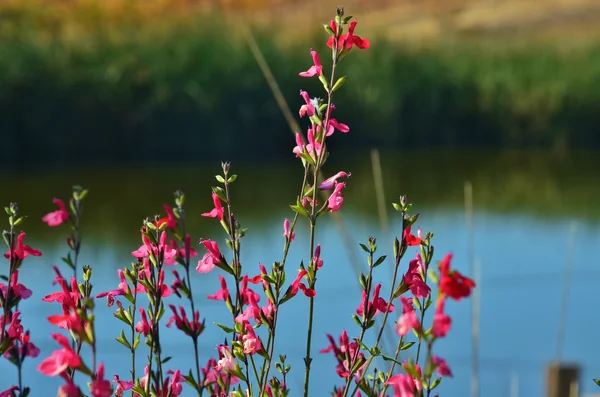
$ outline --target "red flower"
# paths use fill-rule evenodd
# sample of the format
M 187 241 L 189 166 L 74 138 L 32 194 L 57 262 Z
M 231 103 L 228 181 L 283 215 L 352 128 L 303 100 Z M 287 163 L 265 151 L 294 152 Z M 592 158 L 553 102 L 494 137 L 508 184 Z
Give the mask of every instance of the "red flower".
M 475 284 L 473 280 L 463 275 L 458 271 L 450 269 L 450 262 L 452 258 L 452 254 L 447 254 L 440 264 L 440 278 L 439 287 L 441 292 L 447 296 L 458 301 L 469 296 L 470 296 L 472 288 L 474 288 Z
M 40 256 L 43 254 L 39 251 L 34 249 L 27 245 L 23 244 L 23 240 L 26 235 L 25 233 L 21 233 L 17 238 L 17 246 L 12 253 L 13 259 L 20 260 L 24 260 L 28 255 L 36 256 Z M 11 258 L 11 252 L 9 249 L 3 256 L 8 259 Z
M 338 40 L 337 44 L 338 51 L 343 48 L 350 50 L 354 45 L 360 49 L 368 49 L 370 46 L 370 42 L 368 39 L 364 38 L 354 35 L 354 31 L 358 21 L 351 22 L 347 33 L 340 36 Z M 336 37 L 330 35 L 327 45 L 329 48 L 333 48 L 333 44 Z M 331 28 L 336 31 L 337 27 L 334 21 L 331 21 Z

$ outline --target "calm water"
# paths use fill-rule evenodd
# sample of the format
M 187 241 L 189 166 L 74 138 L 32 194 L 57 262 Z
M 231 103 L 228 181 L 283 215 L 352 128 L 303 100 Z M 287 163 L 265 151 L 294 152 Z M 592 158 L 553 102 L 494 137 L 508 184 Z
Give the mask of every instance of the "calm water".
M 434 231 L 437 259 L 450 250 L 455 254 L 454 266 L 466 273 L 470 273 L 468 235 L 463 204 L 463 187 L 465 179 L 473 182 L 475 210 L 474 233 L 474 255 L 481 265 L 480 364 L 481 396 L 508 396 L 516 378 L 520 396 L 542 396 L 545 365 L 555 359 L 565 265 L 571 257 L 572 271 L 562 359 L 581 364 L 583 393 L 596 391 L 591 378 L 600 376 L 600 364 L 597 360 L 600 320 L 588 309 L 598 306 L 598 296 L 593 292 L 600 278 L 597 259 L 600 255 L 600 220 L 598 206 L 600 155 L 580 153 L 561 157 L 528 153 L 428 153 L 383 155 L 382 165 L 388 203 L 404 192 L 422 215 L 418 224 L 424 231 Z M 43 354 L 26 364 L 25 384 L 33 385 L 32 397 L 53 396 L 59 381 L 39 375 L 34 367 L 56 347 L 47 335 L 55 330 L 47 324 L 46 317 L 61 310 L 57 305 L 42 303 L 39 299 L 53 291 L 51 264 L 60 264 L 66 228 L 50 229 L 40 222 L 41 215 L 53 209 L 51 202 L 53 196 L 66 197 L 72 184 L 81 184 L 90 189 L 84 213 L 84 245 L 81 263 L 93 265 L 96 293 L 117 287 L 116 270 L 132 261 L 131 252 L 140 245 L 138 231 L 141 219 L 160 212 L 163 204 L 172 202 L 172 192 L 180 188 L 186 192 L 190 231 L 194 238 L 213 238 L 222 243 L 223 237 L 214 220 L 201 218 L 199 214 L 211 208 L 210 187 L 220 166 L 62 169 L 42 172 L 2 172 L 0 202 L 18 201 L 22 212 L 30 216 L 24 227 L 31 245 L 43 251 L 43 256 L 25 262 L 22 282 L 34 291 L 34 296 L 22 304 L 25 325 Z M 331 173 L 340 169 L 352 172 L 343 213 L 343 224 L 352 248 L 347 249 L 339 227 L 330 216 L 323 218 L 317 234 L 325 263 L 318 282 L 314 351 L 327 346 L 326 332 L 338 337 L 343 327 L 352 335 L 359 333 L 350 316 L 360 301 L 356 274 L 364 256 L 356 244 L 376 235 L 381 252 L 391 255 L 391 241 L 399 227 L 398 218 L 389 207 L 387 229 L 377 214 L 369 155 L 353 156 L 329 165 Z M 292 216 L 287 204 L 293 202 L 302 171 L 295 162 L 274 165 L 233 165 L 240 177 L 234 186 L 234 200 L 240 203 L 236 212 L 249 233 L 242 243 L 243 262 L 251 275 L 256 274 L 258 262 L 268 264 L 281 259 L 283 218 Z M 471 356 L 471 300 L 447 305 L 454 322 L 450 336 L 438 344 L 437 353 L 447 359 L 456 377 L 441 383 L 441 396 L 470 396 Z M 293 366 L 290 385 L 298 396 L 302 380 L 307 300 L 301 297 L 283 306 L 280 330 L 279 352 L 287 354 Z M 193 282 L 202 317 L 207 317 L 207 329 L 201 340 L 204 360 L 217 353 L 214 348 L 225 336 L 212 322 L 227 322 L 222 303 L 204 299 L 218 289 L 218 269 L 207 275 L 194 274 Z M 98 308 L 101 359 L 109 372 L 127 378 L 129 359 L 123 347 L 113 340 L 122 326 L 101 301 Z M 314 362 L 313 396 L 323 396 L 338 381 L 331 356 L 319 355 Z M 165 349 L 174 356 L 170 367 L 186 369 L 191 366 L 190 341 L 169 330 L 165 334 Z M 294 266 L 307 257 L 307 228 L 299 229 L 288 264 Z M 0 391 L 12 385 L 14 368 L 1 360 Z M 378 276 L 384 280 L 389 274 L 389 269 L 381 265 Z M 141 345 L 139 363 L 143 360 L 145 345 Z

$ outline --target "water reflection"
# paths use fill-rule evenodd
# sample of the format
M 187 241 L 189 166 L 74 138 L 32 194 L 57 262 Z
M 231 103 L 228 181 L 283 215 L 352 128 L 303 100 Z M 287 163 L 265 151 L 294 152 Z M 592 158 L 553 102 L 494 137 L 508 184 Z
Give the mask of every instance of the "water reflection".
M 481 394 L 487 396 L 507 396 L 512 373 L 518 374 L 521 395 L 541 395 L 543 367 L 555 355 L 561 289 L 572 220 L 578 223 L 572 285 L 563 358 L 575 360 L 584 366 L 582 391 L 591 392 L 595 388 L 590 379 L 600 373 L 595 354 L 598 347 L 591 342 L 600 330 L 600 321 L 589 315 L 588 305 L 595 308 L 594 284 L 600 277 L 594 258 L 599 255 L 600 226 L 596 213 L 598 157 L 586 154 L 560 159 L 545 154 L 481 153 L 437 153 L 397 154 L 381 158 L 388 202 L 399 193 L 407 193 L 422 217 L 418 226 L 435 232 L 437 258 L 453 250 L 457 268 L 468 272 L 467 232 L 462 207 L 463 183 L 467 178 L 473 182 L 475 197 L 475 255 L 482 263 L 481 297 Z M 116 269 L 127 265 L 132 259 L 130 253 L 140 245 L 138 230 L 142 218 L 160 212 L 163 203 L 171 202 L 172 192 L 179 188 L 186 191 L 190 233 L 194 236 L 224 240 L 213 220 L 198 216 L 211 208 L 210 187 L 219 165 L 213 167 L 96 169 L 3 174 L 1 202 L 18 201 L 23 212 L 31 216 L 25 225 L 31 245 L 42 250 L 45 256 L 26 262 L 23 282 L 34 290 L 34 297 L 23 304 L 25 323 L 45 357 L 54 347 L 45 317 L 60 309 L 38 300 L 52 290 L 50 265 L 59 263 L 64 251 L 64 233 L 41 224 L 40 217 L 52 209 L 51 197 L 68 195 L 71 184 L 80 183 L 91 190 L 84 214 L 84 247 L 81 263 L 94 265 L 95 292 L 116 288 Z M 325 333 L 338 334 L 343 327 L 352 332 L 356 329 L 350 317 L 359 302 L 355 257 L 363 258 L 355 244 L 377 235 L 382 253 L 391 254 L 391 239 L 398 228 L 397 218 L 391 218 L 389 233 L 382 232 L 378 223 L 368 155 L 328 164 L 331 174 L 341 169 L 352 172 L 342 219 L 353 249 L 349 252 L 334 220 L 325 217 L 316 240 L 323 245 L 324 270 L 319 278 L 315 348 L 326 347 Z M 283 218 L 292 216 L 287 204 L 294 200 L 301 169 L 292 161 L 274 167 L 237 165 L 233 171 L 241 175 L 234 187 L 234 201 L 239 203 L 236 212 L 249 233 L 243 242 L 242 259 L 253 276 L 259 262 L 267 265 L 281 258 Z M 441 385 L 441 395 L 468 395 L 470 370 L 470 303 L 448 305 L 455 322 L 449 338 L 441 342 L 438 351 L 452 367 L 456 378 Z M 208 317 L 208 329 L 201 339 L 204 359 L 216 353 L 213 346 L 225 336 L 212 322 L 228 320 L 219 303 L 204 299 L 218 289 L 217 272 L 193 276 L 202 316 Z M 110 316 L 112 310 L 99 303 L 97 316 L 107 320 L 99 323 L 100 347 L 110 374 L 126 375 L 129 361 L 123 359 L 124 348 L 112 340 L 122 325 Z M 306 301 L 297 298 L 282 309 L 281 335 L 293 335 L 305 327 Z M 312 395 L 323 395 L 336 380 L 331 357 L 321 357 L 313 363 L 316 375 Z M 303 342 L 281 338 L 278 348 L 289 356 L 294 367 L 290 385 L 299 388 L 302 377 Z M 167 330 L 167 346 L 174 356 L 172 368 L 189 366 L 187 341 L 176 333 Z M 34 372 L 39 359 L 27 363 L 26 381 L 34 385 L 32 396 L 47 396 L 45 387 L 55 387 L 58 383 Z M 306 227 L 300 229 L 289 262 L 294 267 L 307 258 Z M 0 369 L 8 374 L 0 377 L 0 389 L 10 387 L 13 369 L 3 360 Z M 378 276 L 385 279 L 388 270 L 383 265 Z M 585 327 L 574 327 L 585 318 Z

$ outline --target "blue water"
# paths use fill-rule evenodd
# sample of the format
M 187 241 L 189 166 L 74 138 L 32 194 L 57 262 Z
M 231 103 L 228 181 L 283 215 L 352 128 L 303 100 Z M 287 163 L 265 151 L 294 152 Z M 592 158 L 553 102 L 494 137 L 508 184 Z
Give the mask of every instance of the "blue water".
M 521 213 L 502 213 L 476 212 L 474 224 L 474 254 L 481 267 L 480 292 L 480 396 L 491 397 L 510 396 L 511 382 L 518 384 L 518 396 L 542 396 L 544 392 L 544 369 L 557 356 L 557 337 L 566 263 L 572 262 L 572 276 L 565 321 L 565 333 L 561 359 L 581 365 L 581 390 L 584 394 L 597 391 L 591 377 L 600 377 L 599 347 L 596 336 L 600 333 L 600 319 L 593 311 L 600 301 L 594 289 L 600 279 L 600 270 L 596 261 L 600 254 L 600 227 L 598 223 L 567 220 L 558 216 L 530 217 Z M 343 383 L 334 372 L 335 362 L 332 355 L 318 355 L 318 350 L 329 345 L 324 334 L 331 333 L 336 339 L 344 327 L 352 337 L 359 334 L 351 316 L 360 301 L 357 277 L 337 228 L 331 218 L 324 218 L 317 235 L 325 265 L 319 273 L 317 289 L 311 396 L 327 396 L 334 385 Z M 43 296 L 53 291 L 51 264 L 59 264 L 65 248 L 61 239 L 45 237 L 41 239 L 32 234 L 28 238 L 31 245 L 43 251 L 43 257 L 28 259 L 24 265 L 21 281 L 34 291 L 34 296 L 21 304 L 25 328 L 31 329 L 32 340 L 42 350 L 40 357 L 26 361 L 24 383 L 32 386 L 32 397 L 54 396 L 60 380 L 40 375 L 34 368 L 57 347 L 48 335 L 57 330 L 46 322 L 46 316 L 61 312 L 58 305 L 39 301 Z M 439 388 L 440 396 L 470 396 L 471 368 L 471 299 L 457 303 L 451 301 L 446 308 L 454 320 L 449 336 L 435 346 L 436 353 L 447 360 L 454 373 L 454 379 L 445 379 Z M 116 270 L 129 264 L 132 259 L 130 253 L 140 245 L 135 228 L 124 240 L 108 242 L 102 237 L 106 232 L 91 227 L 84 241 L 81 263 L 93 265 L 95 292 L 115 289 L 118 283 Z M 417 224 L 426 231 L 434 231 L 437 260 L 451 250 L 454 254 L 454 267 L 470 275 L 468 235 L 463 211 L 435 207 L 421 208 L 422 216 Z M 267 265 L 280 259 L 283 243 L 281 222 L 291 214 L 284 209 L 265 213 L 261 222 L 245 222 L 250 232 L 243 241 L 242 260 L 250 275 L 257 275 L 259 262 Z M 286 353 L 293 368 L 289 381 L 293 396 L 300 395 L 304 372 L 303 363 L 308 299 L 300 295 L 281 308 L 278 353 Z M 201 339 L 203 361 L 216 354 L 215 346 L 223 341 L 224 334 L 213 322 L 227 322 L 228 315 L 222 303 L 207 300 L 206 296 L 217 291 L 219 270 L 215 269 L 211 274 L 193 274 L 194 291 L 202 316 L 207 318 L 207 328 Z M 100 360 L 104 362 L 108 376 L 118 374 L 128 380 L 129 356 L 124 347 L 113 340 L 123 326 L 101 300 L 97 307 Z M 378 237 L 380 251 L 391 256 L 391 237 L 385 240 L 378 222 L 346 211 L 344 221 L 355 246 L 372 235 Z M 190 353 L 191 341 L 177 331 L 168 330 L 163 333 L 163 347 L 173 358 L 166 367 L 186 371 L 194 364 Z M 306 232 L 300 229 L 287 265 L 296 266 L 308 253 Z M 7 388 L 15 382 L 15 369 L 6 360 L 0 360 L 0 391 Z M 379 279 L 387 280 L 390 270 L 384 265 L 377 269 Z M 200 237 L 217 239 L 224 248 L 222 234 L 194 235 L 194 240 Z M 146 347 L 140 344 L 138 360 L 141 371 Z M 393 237 L 398 228 L 397 219 L 390 224 L 388 235 Z M 353 255 L 365 256 L 357 247 Z M 415 255 L 411 250 L 406 259 Z

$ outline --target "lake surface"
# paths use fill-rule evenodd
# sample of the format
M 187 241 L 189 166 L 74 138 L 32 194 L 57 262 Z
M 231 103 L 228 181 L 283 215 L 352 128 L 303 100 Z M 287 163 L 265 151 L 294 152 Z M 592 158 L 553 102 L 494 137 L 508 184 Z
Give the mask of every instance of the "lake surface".
M 438 261 L 448 251 L 454 252 L 454 266 L 470 276 L 471 252 L 481 266 L 480 361 L 481 397 L 508 396 L 517 385 L 519 396 L 543 396 L 545 366 L 557 358 L 559 322 L 564 322 L 565 333 L 561 360 L 582 365 L 581 386 L 583 394 L 597 391 L 591 377 L 600 377 L 599 347 L 600 319 L 593 312 L 600 298 L 594 291 L 600 279 L 600 205 L 600 158 L 597 153 L 547 154 L 539 152 L 430 152 L 381 154 L 386 204 L 406 193 L 421 217 L 418 224 L 424 231 L 433 231 Z M 68 197 L 72 184 L 79 184 L 91 190 L 85 205 L 81 264 L 93 265 L 95 293 L 117 288 L 117 269 L 130 265 L 132 251 L 140 247 L 139 228 L 142 219 L 162 212 L 162 203 L 172 203 L 172 192 L 178 189 L 185 191 L 189 228 L 195 242 L 201 237 L 216 239 L 222 246 L 224 237 L 216 222 L 199 216 L 212 208 L 209 189 L 220 169 L 217 163 L 204 165 L 74 168 L 21 171 L 2 170 L 0 200 L 4 206 L 14 200 L 29 218 L 24 225 L 28 243 L 43 252 L 43 257 L 27 259 L 22 270 L 22 282 L 34 291 L 34 296 L 21 305 L 25 327 L 31 329 L 32 339 L 42 351 L 40 357 L 26 362 L 24 382 L 33 386 L 31 397 L 54 396 L 58 380 L 40 375 L 34 368 L 57 347 L 48 335 L 56 329 L 48 324 L 45 317 L 61 310 L 57 305 L 40 302 L 43 296 L 53 291 L 51 267 L 65 254 L 66 227 L 49 228 L 40 221 L 42 216 L 53 209 L 52 197 Z M 325 334 L 339 335 L 343 327 L 352 335 L 359 333 L 351 317 L 360 300 L 357 272 L 365 262 L 358 243 L 377 236 L 380 253 L 392 255 L 391 242 L 399 230 L 399 218 L 389 204 L 384 224 L 378 214 L 369 153 L 357 153 L 328 162 L 328 173 L 351 171 L 342 214 L 343 228 L 331 216 L 320 218 L 317 235 L 325 265 L 318 275 L 312 389 L 312 396 L 325 396 L 340 379 L 335 375 L 333 357 L 316 353 L 328 345 Z M 233 172 L 240 175 L 233 188 L 237 215 L 249 232 L 242 245 L 242 260 L 251 276 L 257 273 L 257 263 L 269 264 L 282 258 L 282 219 L 294 216 L 287 204 L 294 202 L 302 173 L 300 165 L 293 160 L 277 164 L 233 164 Z M 471 371 L 471 300 L 446 305 L 454 320 L 450 335 L 437 345 L 437 354 L 446 358 L 455 375 L 453 379 L 445 379 L 439 389 L 442 396 L 470 396 Z M 289 383 L 294 397 L 300 394 L 303 370 L 307 299 L 301 296 L 282 307 L 280 334 L 279 353 L 286 353 L 293 367 Z M 207 329 L 201 338 L 203 361 L 216 354 L 215 345 L 223 341 L 224 333 L 211 322 L 228 320 L 222 304 L 205 298 L 219 289 L 217 268 L 208 275 L 193 274 L 194 289 L 202 317 L 207 317 Z M 98 302 L 100 360 L 105 362 L 108 375 L 118 374 L 127 380 L 129 355 L 114 339 L 123 324 L 112 317 L 113 308 L 107 308 L 103 300 Z M 176 332 L 165 332 L 164 348 L 174 356 L 171 367 L 186 370 L 194 363 L 189 353 L 191 342 Z M 293 268 L 308 257 L 307 229 L 300 226 L 288 263 Z M 473 231 L 468 229 L 464 209 L 464 181 L 472 182 L 475 212 Z M 0 391 L 12 386 L 14 368 L 4 360 L 0 362 Z M 566 315 L 561 321 L 565 270 L 571 264 L 571 278 Z M 384 281 L 390 274 L 389 267 L 378 267 L 378 276 Z M 138 362 L 142 362 L 145 347 L 142 343 Z M 469 245 L 469 232 L 473 233 L 474 248 Z

